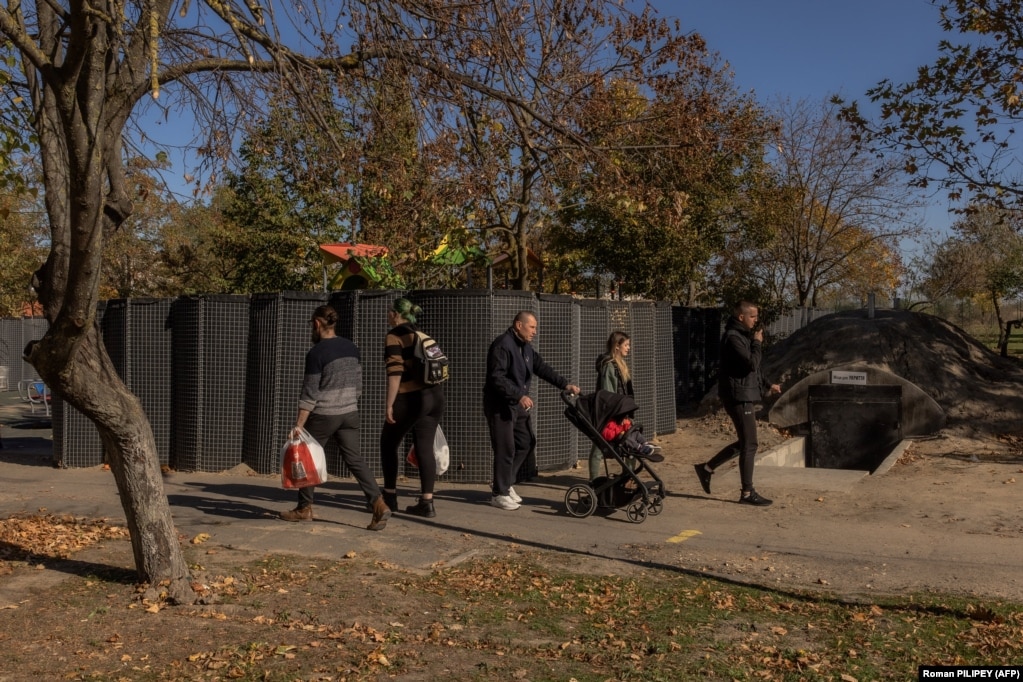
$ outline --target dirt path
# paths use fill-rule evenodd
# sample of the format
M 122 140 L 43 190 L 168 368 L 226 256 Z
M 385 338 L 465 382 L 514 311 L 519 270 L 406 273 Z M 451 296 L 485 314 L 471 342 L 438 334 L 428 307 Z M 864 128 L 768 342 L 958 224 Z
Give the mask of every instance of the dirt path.
M 1023 462 L 1007 439 L 942 436 L 913 443 L 899 461 L 885 474 L 834 484 L 758 465 L 756 473 L 757 488 L 776 501 L 770 508 L 752 509 L 735 504 L 739 478 L 735 467 L 715 475 L 713 495 L 708 498 L 699 490 L 691 467 L 729 441 L 730 433 L 719 415 L 682 421 L 679 431 L 661 439 L 666 452 L 677 453 L 658 469 L 687 511 L 698 533 L 682 542 L 633 547 L 635 557 L 732 579 L 785 589 L 817 590 L 849 596 L 927 591 L 1023 600 L 1023 578 L 1017 569 L 1023 556 Z M 761 425 L 762 451 L 785 439 L 769 427 Z

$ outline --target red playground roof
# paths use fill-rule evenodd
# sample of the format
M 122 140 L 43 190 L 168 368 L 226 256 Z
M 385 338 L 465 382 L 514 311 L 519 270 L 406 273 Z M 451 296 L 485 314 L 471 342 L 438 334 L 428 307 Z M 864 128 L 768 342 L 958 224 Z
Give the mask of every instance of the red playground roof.
M 332 244 L 323 244 L 319 247 L 324 256 L 325 262 L 339 262 L 343 263 L 353 256 L 366 257 L 370 257 L 383 256 L 388 254 L 388 249 L 384 246 L 365 244 L 339 243 Z

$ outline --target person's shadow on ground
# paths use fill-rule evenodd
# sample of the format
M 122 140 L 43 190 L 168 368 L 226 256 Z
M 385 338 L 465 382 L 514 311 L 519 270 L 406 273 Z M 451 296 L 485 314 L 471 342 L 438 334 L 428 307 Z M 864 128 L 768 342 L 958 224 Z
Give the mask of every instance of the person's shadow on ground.
M 199 494 L 181 493 L 169 493 L 168 499 L 171 506 L 194 508 L 208 515 L 247 520 L 277 518 L 281 511 L 294 507 L 297 500 L 297 491 L 268 485 L 231 483 L 223 484 L 214 484 L 203 482 L 188 482 L 184 484 Z M 333 482 L 316 487 L 314 507 L 318 509 L 343 509 L 369 512 L 366 498 L 354 482 L 347 485 Z
M 44 437 L 18 434 L 16 429 L 7 423 L 0 431 L 0 463 L 6 463 L 33 466 L 42 466 L 53 467 L 53 440 Z

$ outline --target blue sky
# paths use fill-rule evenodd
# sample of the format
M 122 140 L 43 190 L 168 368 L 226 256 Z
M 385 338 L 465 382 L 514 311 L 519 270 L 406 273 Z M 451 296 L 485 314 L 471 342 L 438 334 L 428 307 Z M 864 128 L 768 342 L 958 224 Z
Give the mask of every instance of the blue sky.
M 937 54 L 937 42 L 945 35 L 938 25 L 939 11 L 927 0 L 651 0 L 651 4 L 665 17 L 679 18 L 683 32 L 696 31 L 706 39 L 709 47 L 730 63 L 741 90 L 754 90 L 762 101 L 779 95 L 799 99 L 818 99 L 838 91 L 848 98 L 860 98 L 867 89 L 886 77 L 902 82 L 915 76 L 916 67 L 931 62 Z
M 918 67 L 933 62 L 938 54 L 938 41 L 949 36 L 938 26 L 939 12 L 928 0 L 650 0 L 663 17 L 679 18 L 682 30 L 700 32 L 711 49 L 731 65 L 736 85 L 743 91 L 754 91 L 758 100 L 767 105 L 778 98 L 821 100 L 835 93 L 866 106 L 865 92 L 884 78 L 903 83 L 914 78 Z M 934 196 L 921 216 L 926 226 L 944 231 L 952 222 L 944 195 Z

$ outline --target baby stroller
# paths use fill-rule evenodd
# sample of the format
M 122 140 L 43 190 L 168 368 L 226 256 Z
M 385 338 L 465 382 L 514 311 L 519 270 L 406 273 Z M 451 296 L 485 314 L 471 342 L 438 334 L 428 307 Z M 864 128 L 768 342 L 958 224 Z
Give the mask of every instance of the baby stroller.
M 633 448 L 628 443 L 636 441 L 626 430 L 610 443 L 602 435 L 603 426 L 610 421 L 620 421 L 625 418 L 631 418 L 638 407 L 630 396 L 599 390 L 594 393 L 576 397 L 563 392 L 561 396 L 566 405 L 564 413 L 567 419 L 601 451 L 604 457 L 605 476 L 600 476 L 589 483 L 572 485 L 566 492 L 565 503 L 569 515 L 582 518 L 593 514 L 598 507 L 608 509 L 624 508 L 630 521 L 641 524 L 648 515 L 657 515 L 662 511 L 665 494 L 664 484 L 649 463 L 663 461 L 663 456 L 656 452 L 656 448 Z M 609 461 L 617 462 L 621 469 L 620 473 L 610 473 Z M 653 481 L 645 482 L 640 476 L 644 471 Z M 632 425 L 630 430 L 641 429 L 638 425 Z

